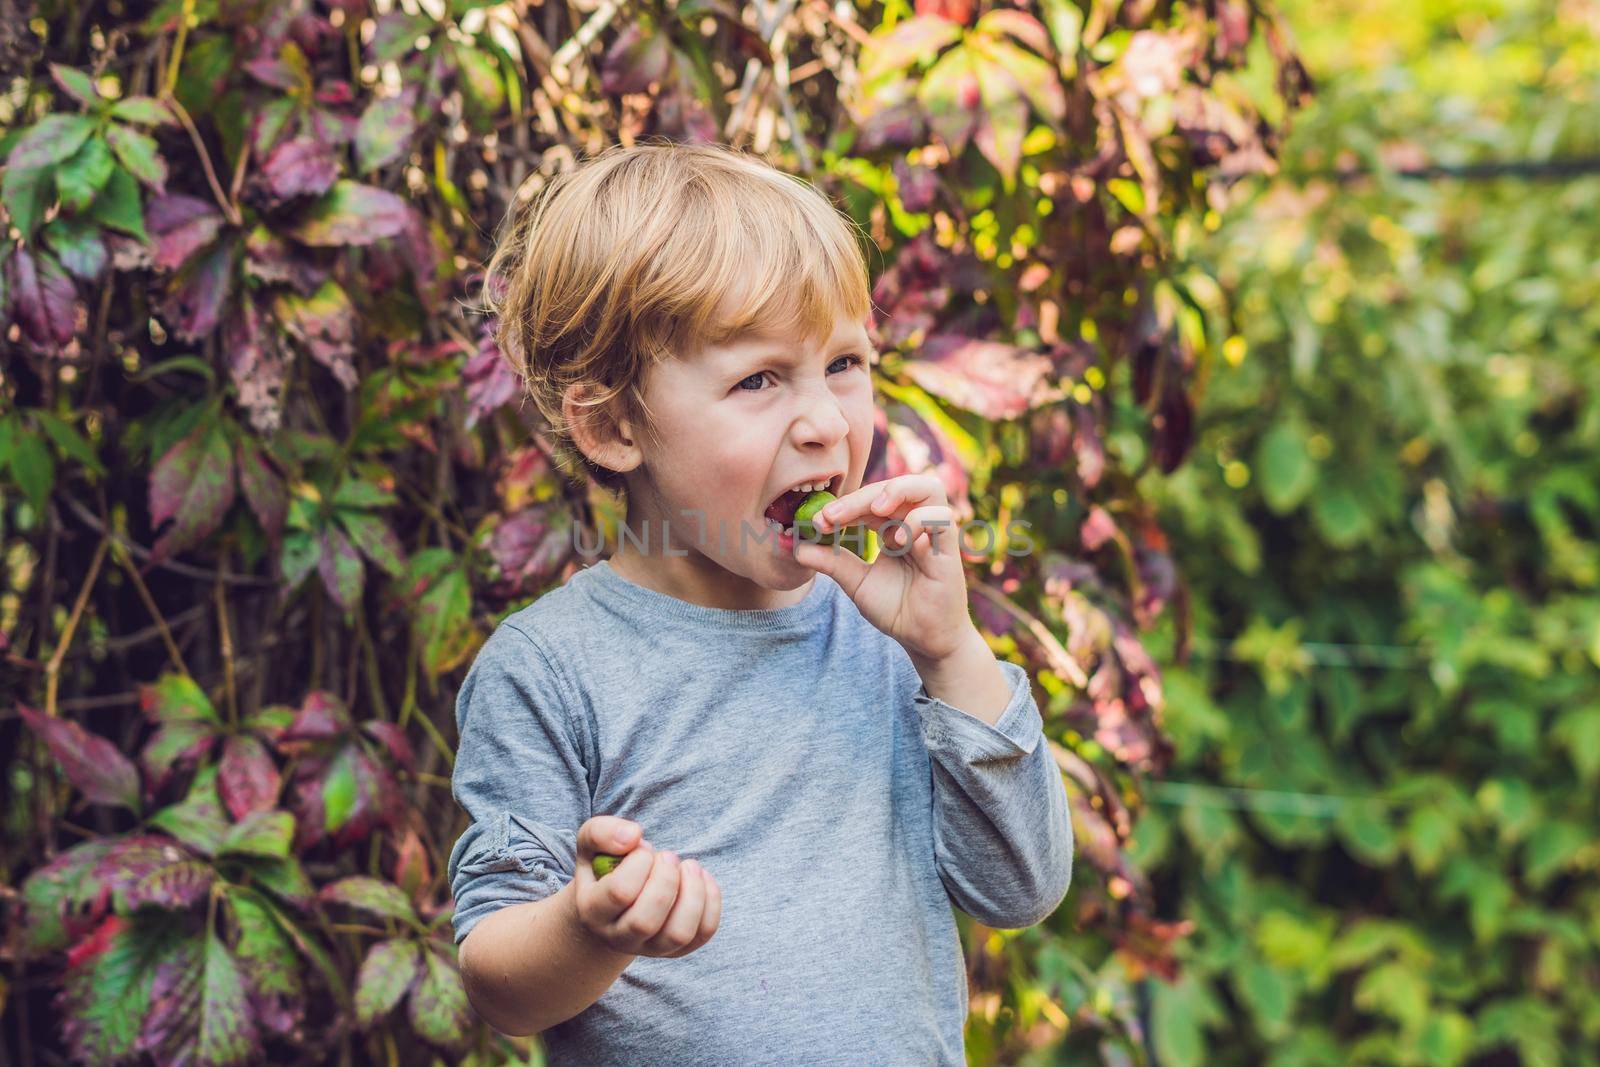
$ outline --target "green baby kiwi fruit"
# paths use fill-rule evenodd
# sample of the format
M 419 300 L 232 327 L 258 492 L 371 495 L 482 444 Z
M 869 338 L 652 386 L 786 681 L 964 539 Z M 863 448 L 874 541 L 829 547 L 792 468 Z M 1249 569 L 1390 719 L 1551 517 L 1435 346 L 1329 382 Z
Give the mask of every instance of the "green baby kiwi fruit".
M 602 877 L 612 871 L 621 862 L 623 857 L 616 855 L 604 853 L 599 853 L 593 858 L 592 867 L 596 878 Z
M 810 494 L 796 510 L 794 532 L 797 540 L 806 540 L 829 546 L 835 545 L 844 528 L 855 531 L 843 546 L 859 557 L 863 556 L 862 536 L 865 528 L 854 526 L 838 528 L 819 534 L 812 520 L 825 507 L 837 498 L 825 489 Z
M 822 490 L 811 493 L 796 510 L 794 526 L 796 539 L 813 540 L 817 543 L 831 545 L 835 543 L 838 531 L 834 530 L 819 535 L 811 520 L 827 505 L 837 499 L 831 492 Z

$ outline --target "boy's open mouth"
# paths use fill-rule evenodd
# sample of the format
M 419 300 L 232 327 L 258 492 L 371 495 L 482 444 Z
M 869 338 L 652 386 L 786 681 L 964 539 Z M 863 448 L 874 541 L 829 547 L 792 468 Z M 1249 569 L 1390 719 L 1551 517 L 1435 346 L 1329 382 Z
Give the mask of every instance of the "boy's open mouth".
M 794 487 L 781 494 L 767 506 L 763 515 L 784 533 L 793 534 L 794 516 L 799 507 L 811 493 L 825 489 L 837 496 L 842 483 L 843 473 L 837 473 L 830 476 L 802 480 Z

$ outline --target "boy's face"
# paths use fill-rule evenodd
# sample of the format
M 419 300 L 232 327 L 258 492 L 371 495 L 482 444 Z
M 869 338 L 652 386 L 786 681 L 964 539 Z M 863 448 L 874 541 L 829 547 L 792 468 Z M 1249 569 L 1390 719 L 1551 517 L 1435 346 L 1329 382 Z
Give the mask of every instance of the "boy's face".
M 644 397 L 654 418 L 655 439 L 639 443 L 643 459 L 629 492 L 629 525 L 650 537 L 649 555 L 657 577 L 686 599 L 729 605 L 773 606 L 758 590 L 793 590 L 815 573 L 794 560 L 791 537 L 777 534 L 764 512 L 787 490 L 805 481 L 826 482 L 837 496 L 860 486 L 869 457 L 874 427 L 874 403 L 870 367 L 875 354 L 863 325 L 840 317 L 826 341 L 788 337 L 751 338 L 686 354 L 650 368 Z M 668 523 L 674 552 L 686 550 L 687 556 L 667 556 L 658 545 Z

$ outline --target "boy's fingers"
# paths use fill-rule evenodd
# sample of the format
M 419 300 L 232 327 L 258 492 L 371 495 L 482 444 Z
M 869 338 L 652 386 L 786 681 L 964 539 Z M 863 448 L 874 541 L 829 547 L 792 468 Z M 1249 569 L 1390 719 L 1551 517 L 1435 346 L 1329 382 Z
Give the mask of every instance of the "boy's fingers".
M 586 821 L 580 829 L 576 843 L 579 859 L 587 863 L 598 853 L 623 854 L 639 843 L 642 837 L 641 829 L 637 823 L 616 816 L 595 816 Z
M 655 856 L 653 847 L 646 840 L 629 852 L 615 869 L 598 882 L 604 892 L 599 896 L 600 904 L 594 918 L 604 925 L 614 923 L 635 903 L 647 881 Z
M 629 936 L 643 940 L 654 936 L 660 929 L 674 900 L 678 896 L 679 874 L 678 862 L 672 853 L 663 852 L 656 854 L 651 872 L 637 898 L 618 921 L 619 928 Z
M 698 935 L 707 892 L 704 876 L 697 864 L 690 866 L 693 861 L 687 861 L 680 866 L 680 882 L 678 894 L 665 923 L 652 942 L 654 949 L 674 952 L 683 949 Z
M 907 474 L 865 485 L 829 503 L 813 520 L 824 533 L 856 521 L 875 528 L 904 505 L 947 504 L 943 482 L 932 474 Z

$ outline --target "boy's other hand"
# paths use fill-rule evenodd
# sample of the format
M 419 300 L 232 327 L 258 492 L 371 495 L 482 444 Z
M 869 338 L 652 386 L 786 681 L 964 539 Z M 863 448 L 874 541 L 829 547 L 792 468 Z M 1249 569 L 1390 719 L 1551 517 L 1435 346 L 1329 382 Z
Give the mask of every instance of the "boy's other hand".
M 574 882 L 579 925 L 585 934 L 608 949 L 620 953 L 668 958 L 683 956 L 705 944 L 715 932 L 720 921 L 721 891 L 714 878 L 693 860 L 680 861 L 674 852 L 657 852 L 634 822 L 611 816 L 596 816 L 583 823 L 576 837 L 577 855 Z M 602 878 L 596 878 L 590 864 L 600 852 L 624 856 L 621 863 Z

